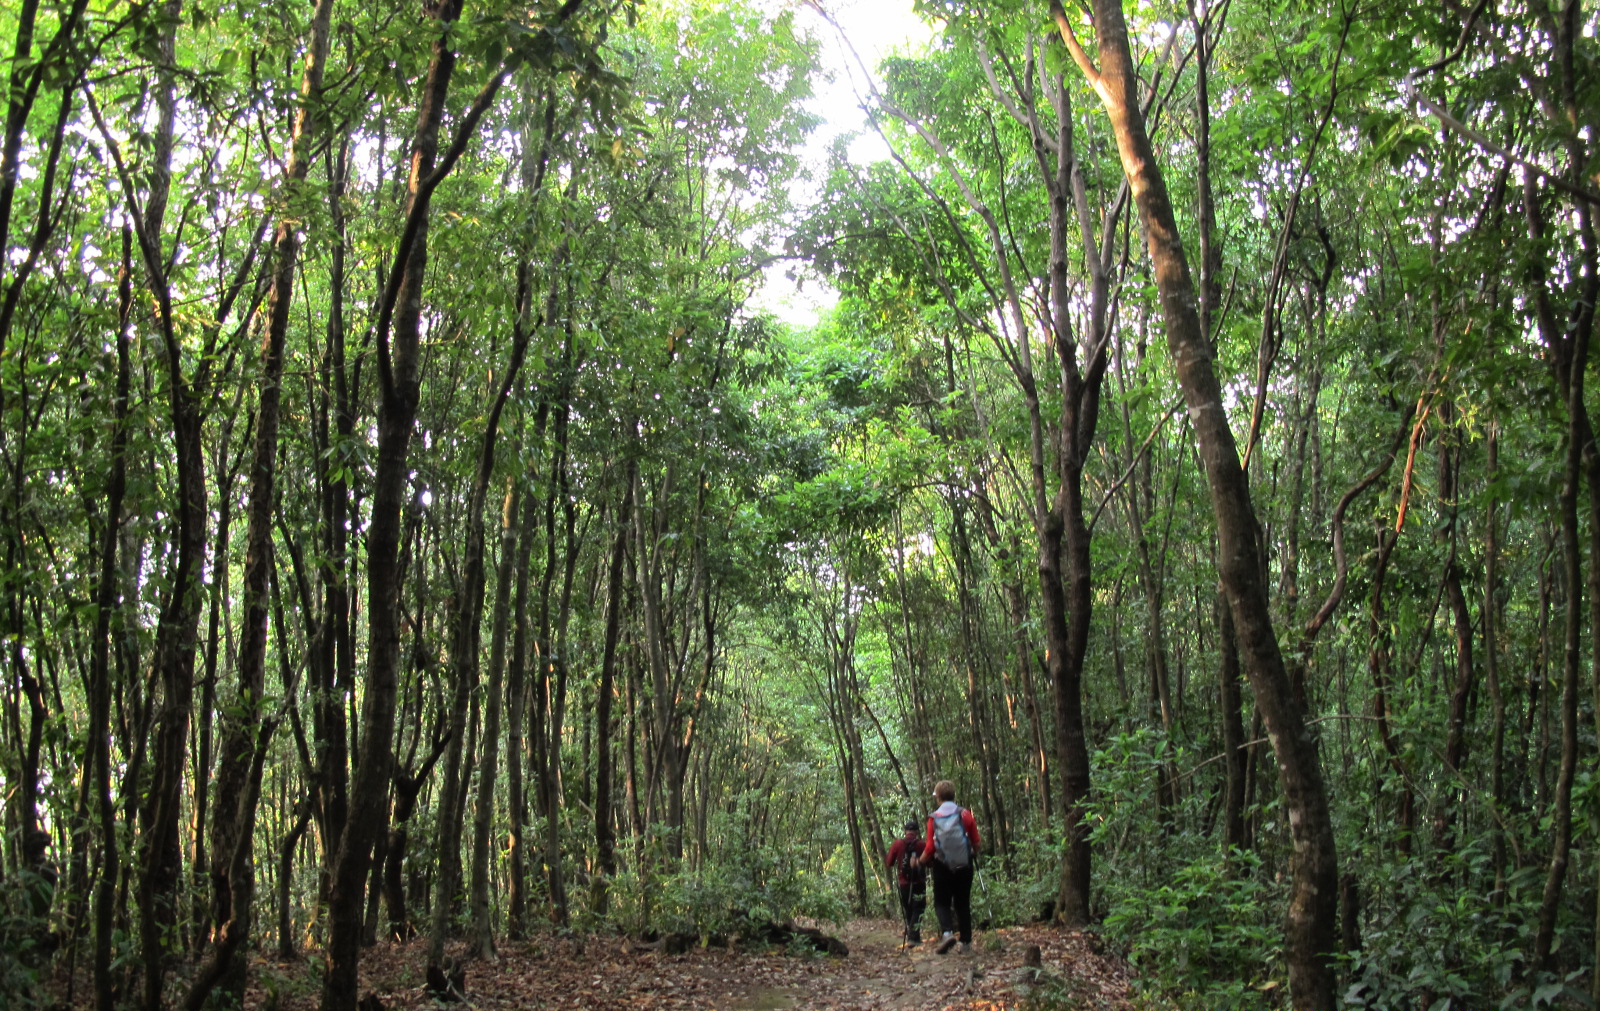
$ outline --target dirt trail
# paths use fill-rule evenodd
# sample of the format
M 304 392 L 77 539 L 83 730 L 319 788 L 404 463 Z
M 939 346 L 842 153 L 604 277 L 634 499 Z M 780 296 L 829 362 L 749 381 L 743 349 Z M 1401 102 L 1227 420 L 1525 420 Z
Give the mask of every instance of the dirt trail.
M 785 1011 L 789 1009 L 919 1009 L 969 1006 L 976 985 L 995 972 L 1005 972 L 1000 963 L 1016 963 L 1020 955 L 1008 960 L 1003 946 L 992 941 L 985 947 L 983 938 L 970 954 L 951 953 L 939 956 L 932 941 L 915 946 L 902 945 L 897 923 L 860 920 L 849 923 L 839 935 L 851 949 L 848 958 L 822 960 L 798 986 L 793 983 L 730 995 L 726 1006 L 718 1005 L 718 1011 Z M 977 1006 L 998 1007 L 1009 1006 L 991 1001 Z
M 1125 968 L 1119 960 L 1098 954 L 1090 937 L 1034 925 L 978 934 L 971 954 L 938 955 L 932 942 L 909 948 L 901 946 L 898 923 L 886 920 L 856 920 L 835 932 L 850 948 L 846 957 L 698 948 L 677 956 L 643 948 L 620 937 L 561 938 L 546 936 L 524 943 L 504 945 L 496 962 L 473 962 L 467 969 L 467 1003 L 452 1005 L 467 1011 L 822 1011 L 1020 1011 L 1032 986 L 1033 972 L 1022 963 L 1030 945 L 1041 946 L 1045 989 L 1062 1000 L 1044 1005 L 1086 1011 L 1132 1011 Z M 387 1011 L 436 1011 L 438 1007 L 421 986 L 425 951 L 420 942 L 402 946 L 380 945 L 363 955 L 361 994 L 376 994 Z M 308 1011 L 315 1006 L 315 971 L 312 963 L 257 962 L 245 1011 Z
M 936 949 L 937 931 L 929 930 L 933 939 L 915 947 L 902 945 L 898 924 L 892 921 L 856 920 L 847 925 L 839 935 L 851 949 L 848 958 L 822 960 L 802 982 L 758 988 L 728 996 L 726 1003 L 711 1005 L 719 1011 L 804 1011 L 935 1011 L 940 1008 L 996 1011 L 1022 1007 L 1035 985 L 1035 974 L 1022 963 L 1030 945 L 1040 945 L 1047 977 L 1041 985 L 1064 995 L 1071 993 L 1075 1008 L 1126 1009 L 1127 981 L 1117 962 L 1092 955 L 1084 938 L 1039 927 L 1020 928 L 978 933 L 971 953 L 939 955 Z M 1097 969 L 1101 979 L 1087 978 Z

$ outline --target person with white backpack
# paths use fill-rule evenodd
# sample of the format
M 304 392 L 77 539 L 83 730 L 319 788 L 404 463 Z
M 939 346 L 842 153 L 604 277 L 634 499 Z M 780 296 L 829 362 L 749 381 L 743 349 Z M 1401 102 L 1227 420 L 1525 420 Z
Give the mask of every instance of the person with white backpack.
M 970 953 L 972 936 L 971 897 L 975 863 L 980 847 L 980 836 L 972 811 L 955 804 L 955 784 L 947 780 L 936 783 L 934 795 L 940 805 L 928 816 L 926 842 L 917 862 L 931 869 L 935 911 L 943 935 L 937 951 L 945 955 L 959 942 L 963 953 Z

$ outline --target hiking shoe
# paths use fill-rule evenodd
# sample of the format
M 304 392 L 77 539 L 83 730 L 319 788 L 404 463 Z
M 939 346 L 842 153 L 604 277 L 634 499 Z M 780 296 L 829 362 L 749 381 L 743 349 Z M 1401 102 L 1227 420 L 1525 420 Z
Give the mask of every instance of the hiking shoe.
M 946 934 L 936 950 L 941 955 L 946 954 L 954 948 L 958 942 L 957 937 L 953 934 Z
M 960 954 L 965 955 L 970 955 L 972 952 L 972 946 L 970 942 L 963 942 L 960 946 Z

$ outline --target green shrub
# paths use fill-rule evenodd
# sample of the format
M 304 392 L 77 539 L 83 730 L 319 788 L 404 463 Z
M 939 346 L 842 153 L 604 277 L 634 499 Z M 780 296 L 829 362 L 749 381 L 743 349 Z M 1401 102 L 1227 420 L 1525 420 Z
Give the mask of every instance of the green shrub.
M 36 990 L 41 968 L 48 957 L 41 944 L 48 932 L 48 921 L 36 912 L 36 898 L 47 884 L 27 869 L 20 869 L 0 882 L 0 1009 L 26 1009 L 39 1006 Z
M 1272 921 L 1277 901 L 1259 875 L 1259 863 L 1251 854 L 1235 853 L 1231 866 L 1216 855 L 1175 866 L 1169 882 L 1155 887 L 1123 890 L 1105 924 L 1106 933 L 1129 949 L 1131 961 L 1140 969 L 1141 983 L 1169 996 L 1187 1011 L 1251 1011 L 1270 1008 L 1283 984 L 1279 953 L 1281 933 Z
M 1120 946 L 1139 970 L 1136 984 L 1149 999 L 1168 1000 L 1185 1011 L 1261 1011 L 1275 1006 L 1286 989 L 1281 954 L 1282 887 L 1264 867 L 1257 853 L 1221 854 L 1216 838 L 1182 827 L 1204 825 L 1205 794 L 1191 788 L 1174 810 L 1163 812 L 1156 791 L 1164 767 L 1192 768 L 1194 759 L 1152 728 L 1111 736 L 1094 756 L 1096 796 L 1088 811 L 1099 866 L 1097 904 L 1107 910 L 1103 928 L 1108 938 Z
M 1454 885 L 1466 876 L 1476 879 L 1486 858 L 1481 840 L 1468 840 L 1461 850 L 1446 857 L 1396 858 L 1374 869 L 1369 879 L 1385 883 L 1368 901 L 1362 949 L 1347 956 L 1349 975 L 1343 998 L 1346 1007 L 1384 1011 L 1459 1011 L 1466 1008 L 1533 1008 L 1554 1005 L 1565 989 L 1564 980 L 1522 980 L 1524 954 L 1530 947 L 1544 869 L 1531 867 L 1513 875 L 1503 902 L 1496 903 L 1486 894 L 1490 889 Z
M 618 874 L 611 882 L 612 924 L 629 933 L 682 933 L 703 936 L 744 934 L 768 924 L 803 918 L 839 923 L 850 914 L 839 879 L 807 869 L 801 854 L 788 846 L 730 847 L 721 852 L 722 859 L 696 867 L 670 868 L 658 826 L 646 848 L 645 863 L 652 870 L 643 874 L 635 867 Z

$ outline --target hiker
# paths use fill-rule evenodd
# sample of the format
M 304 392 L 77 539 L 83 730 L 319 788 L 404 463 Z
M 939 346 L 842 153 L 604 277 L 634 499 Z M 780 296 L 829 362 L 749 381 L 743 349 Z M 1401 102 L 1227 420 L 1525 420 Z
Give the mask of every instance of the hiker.
M 905 928 L 904 939 L 907 944 L 921 944 L 920 921 L 926 906 L 926 871 L 918 861 L 919 838 L 917 834 L 920 826 L 916 820 L 908 820 L 904 826 L 904 835 L 892 844 L 886 856 L 886 864 L 897 871 L 899 897 Z
M 936 783 L 934 795 L 940 806 L 928 816 L 926 842 L 918 862 L 931 868 L 934 893 L 934 906 L 943 936 L 936 951 L 946 955 L 959 941 L 963 955 L 970 952 L 972 935 L 971 896 L 975 862 L 980 846 L 980 837 L 972 811 L 955 804 L 955 785 L 947 780 Z

